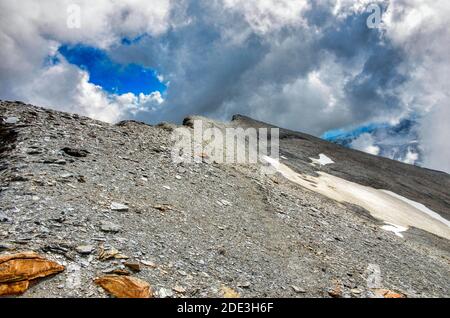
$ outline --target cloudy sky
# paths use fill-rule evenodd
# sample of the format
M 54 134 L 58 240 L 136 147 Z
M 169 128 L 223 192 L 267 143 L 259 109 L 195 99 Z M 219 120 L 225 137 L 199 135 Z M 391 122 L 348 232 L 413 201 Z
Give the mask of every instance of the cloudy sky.
M 163 121 L 179 121 L 188 114 L 199 114 L 226 120 L 236 113 L 245 114 L 258 119 L 330 139 L 351 136 L 349 146 L 375 154 L 450 172 L 450 122 L 450 1 L 446 0 L 313 0 L 112 0 L 0 0 L 0 99 L 18 100 L 66 111 L 75 112 L 111 122 L 132 118 L 152 123 Z M 381 20 L 375 19 L 378 7 Z

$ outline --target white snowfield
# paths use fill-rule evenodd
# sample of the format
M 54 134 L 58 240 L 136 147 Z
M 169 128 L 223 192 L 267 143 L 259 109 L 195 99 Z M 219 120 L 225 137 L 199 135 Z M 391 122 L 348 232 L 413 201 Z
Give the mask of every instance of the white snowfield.
M 437 213 L 429 209 L 420 203 L 410 200 L 390 191 L 364 186 L 317 170 L 318 177 L 307 175 L 297 173 L 287 166 L 272 158 L 265 156 L 261 158 L 268 163 L 287 179 L 298 184 L 303 187 L 326 196 L 340 202 L 346 202 L 357 205 L 369 211 L 372 216 L 386 223 L 382 228 L 393 232 L 398 236 L 402 236 L 401 232 L 405 231 L 410 227 L 415 227 L 421 229 L 450 240 L 450 222 Z
M 408 199 L 393 192 L 386 190 L 380 190 L 403 201 L 415 207 L 423 212 L 427 214 L 431 217 L 436 219 L 450 227 L 450 221 L 447 220 L 437 213 L 428 208 L 424 205 L 415 201 Z
M 311 158 L 310 157 L 310 161 L 311 159 L 313 164 L 325 165 L 334 163 L 335 162 L 324 154 L 319 154 L 319 159 Z
M 393 224 L 387 224 L 382 226 L 381 227 L 381 228 L 387 231 L 393 232 L 396 235 L 403 238 L 404 237 L 401 233 L 406 231 L 409 228 L 400 226 Z

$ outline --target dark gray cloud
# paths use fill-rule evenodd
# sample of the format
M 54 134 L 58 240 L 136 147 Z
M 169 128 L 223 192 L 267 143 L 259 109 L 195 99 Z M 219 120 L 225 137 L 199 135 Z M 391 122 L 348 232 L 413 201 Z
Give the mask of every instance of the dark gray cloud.
M 401 83 L 400 76 L 396 70 L 401 61 L 401 52 L 390 45 L 388 40 L 382 38 L 380 31 L 366 27 L 367 13 L 352 12 L 343 20 L 333 14 L 331 6 L 313 4 L 306 12 L 306 23 L 285 26 L 262 34 L 257 32 L 238 14 L 218 8 L 217 4 L 195 1 L 185 2 L 182 12 L 192 20 L 189 24 L 177 27 L 162 36 L 154 37 L 149 36 L 138 43 L 124 47 L 116 47 L 111 50 L 111 56 L 123 62 L 136 61 L 158 69 L 170 83 L 164 108 L 158 113 L 148 114 L 147 120 L 181 120 L 184 116 L 194 113 L 224 118 L 238 112 L 269 121 L 275 120 L 284 125 L 316 134 L 341 125 L 357 124 L 373 118 L 374 114 L 383 114 L 387 110 L 394 112 L 402 106 L 387 90 L 393 90 Z M 341 81 L 344 96 L 332 97 L 342 104 L 331 109 L 328 98 L 312 98 L 311 94 L 324 94 L 307 78 L 314 72 L 328 72 L 337 71 L 336 80 Z M 337 70 L 323 70 L 324 63 L 335 63 Z M 326 108 L 329 114 L 321 114 Z M 380 89 L 385 90 L 383 94 L 378 93 Z M 323 83 L 324 86 L 337 83 Z
M 66 29 L 64 15 L 55 13 L 65 12 L 71 1 L 31 0 L 20 2 L 0 2 L 0 39 L 4 45 L 0 58 L 0 97 L 18 99 L 81 113 L 111 121 L 132 117 L 153 123 L 164 120 L 177 121 L 190 114 L 200 114 L 226 120 L 236 113 L 241 113 L 286 127 L 319 135 L 330 129 L 355 127 L 373 122 L 388 122 L 393 125 L 413 115 L 417 117 L 418 135 L 424 149 L 423 164 L 450 170 L 447 156 L 439 150 L 448 133 L 448 125 L 441 124 L 431 127 L 430 121 L 447 117 L 449 84 L 447 77 L 450 65 L 448 45 L 450 4 L 445 0 L 407 0 L 374 1 L 382 7 L 383 24 L 373 30 L 366 26 L 368 0 L 322 0 L 318 1 L 298 0 L 261 1 L 253 0 L 176 1 L 164 0 L 153 1 L 151 6 L 145 0 L 95 1 L 79 0 L 83 15 L 83 27 L 78 30 Z M 116 61 L 123 63 L 137 63 L 157 70 L 168 86 L 163 103 L 160 95 L 139 96 L 132 94 L 112 95 L 89 82 L 89 75 L 64 61 L 58 66 L 44 67 L 43 61 L 65 43 L 81 43 L 102 48 Z M 129 39 L 128 44 L 122 42 L 123 37 Z

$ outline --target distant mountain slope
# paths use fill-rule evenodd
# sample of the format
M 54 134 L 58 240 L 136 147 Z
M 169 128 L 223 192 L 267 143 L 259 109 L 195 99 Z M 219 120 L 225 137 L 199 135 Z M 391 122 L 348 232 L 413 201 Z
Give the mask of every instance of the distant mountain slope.
M 450 220 L 450 177 L 447 173 L 418 167 L 378 156 L 371 155 L 360 151 L 345 148 L 313 136 L 285 129 L 280 129 L 280 148 L 281 154 L 288 158 L 290 166 L 299 171 L 306 171 L 312 173 L 316 168 L 311 167 L 309 158 L 316 157 L 321 153 L 327 154 L 336 164 L 319 167 L 319 169 L 336 176 L 371 187 L 389 190 L 415 200 L 442 214 Z M 244 126 L 275 127 L 240 115 L 234 117 L 234 122 Z

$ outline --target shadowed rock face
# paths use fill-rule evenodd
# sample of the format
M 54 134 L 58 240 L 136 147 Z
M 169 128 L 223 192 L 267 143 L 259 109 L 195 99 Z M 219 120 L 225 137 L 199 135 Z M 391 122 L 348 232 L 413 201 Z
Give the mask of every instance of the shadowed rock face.
M 17 136 L 17 132 L 13 129 L 12 125 L 1 123 L 0 126 L 0 156 L 5 156 L 8 151 L 12 149 L 15 145 L 16 138 Z M 2 121 L 3 123 L 3 118 Z
M 382 229 L 384 223 L 356 204 L 336 201 L 315 191 L 313 186 L 304 187 L 279 174 L 262 173 L 263 162 L 253 165 L 224 165 L 205 162 L 176 164 L 171 160 L 172 132 L 178 126 L 170 124 L 151 126 L 132 121 L 112 125 L 83 117 L 13 102 L 0 102 L 0 117 L 17 117 L 18 122 L 0 125 L 2 138 L 0 164 L 0 253 L 30 250 L 43 253 L 66 267 L 66 271 L 29 289 L 22 297 L 108 297 L 93 283 L 96 277 L 120 272 L 148 283 L 155 297 L 223 297 L 225 289 L 245 297 L 371 297 L 379 290 L 390 290 L 413 297 L 448 296 L 450 292 L 449 246 L 448 240 L 413 227 L 402 233 L 403 238 Z M 445 173 L 424 169 L 350 150 L 302 133 L 280 129 L 280 151 L 282 163 L 304 178 L 315 178 L 324 173 L 363 186 L 387 190 L 424 205 L 446 219 L 450 219 L 450 177 Z M 237 114 L 230 123 L 208 123 L 220 127 L 274 127 Z M 311 158 L 318 158 L 321 153 L 335 162 L 326 165 L 312 164 Z M 122 262 L 141 263 L 139 272 L 130 272 Z M 375 287 L 368 282 L 374 274 L 380 276 Z M 192 120 L 186 120 L 186 126 L 192 126 Z

